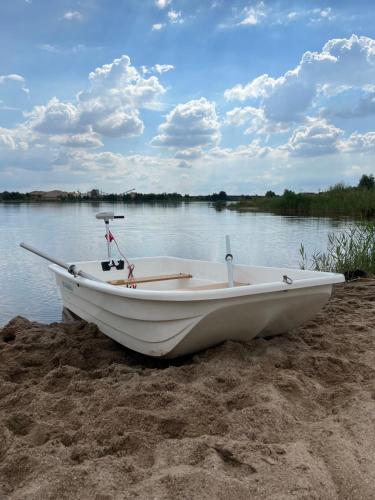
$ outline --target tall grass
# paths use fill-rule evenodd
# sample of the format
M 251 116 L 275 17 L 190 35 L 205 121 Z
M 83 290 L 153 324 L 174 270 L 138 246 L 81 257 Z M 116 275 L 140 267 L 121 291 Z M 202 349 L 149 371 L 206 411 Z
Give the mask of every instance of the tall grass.
M 333 232 L 329 233 L 328 238 L 327 252 L 318 252 L 312 255 L 310 264 L 303 244 L 301 244 L 300 253 L 302 258 L 301 269 L 311 269 L 321 271 L 344 273 L 348 275 L 356 270 L 361 270 L 371 275 L 375 275 L 375 221 L 358 223 L 352 227 L 342 232 L 337 233 Z
M 315 215 L 354 216 L 362 218 L 368 218 L 375 217 L 375 189 L 371 189 L 347 187 L 341 184 L 337 184 L 326 191 L 318 194 L 308 193 L 296 193 L 289 190 L 285 190 L 283 195 L 271 197 L 254 197 L 250 200 L 246 200 L 231 205 L 229 209 L 239 210 L 254 209 L 270 211 L 277 213 L 295 215 Z

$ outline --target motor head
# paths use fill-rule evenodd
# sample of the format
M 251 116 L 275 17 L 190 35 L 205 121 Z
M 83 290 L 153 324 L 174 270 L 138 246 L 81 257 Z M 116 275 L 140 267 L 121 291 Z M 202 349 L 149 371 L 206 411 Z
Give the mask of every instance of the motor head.
M 109 220 L 118 219 L 122 219 L 125 217 L 123 216 L 118 216 L 114 215 L 114 212 L 101 212 L 96 214 L 96 218 L 100 220 L 104 220 L 105 222 L 109 222 Z
M 112 212 L 101 212 L 96 214 L 96 218 L 100 220 L 104 220 L 106 221 L 113 220 L 114 218 L 114 213 Z

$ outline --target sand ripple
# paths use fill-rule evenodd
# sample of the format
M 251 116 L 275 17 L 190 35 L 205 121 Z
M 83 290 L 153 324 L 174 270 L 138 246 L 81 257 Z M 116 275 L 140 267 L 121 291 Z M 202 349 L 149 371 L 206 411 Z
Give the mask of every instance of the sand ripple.
M 375 321 L 375 281 L 336 287 L 334 296 L 321 314 L 307 325 L 286 335 L 268 340 L 258 339 L 248 343 L 230 342 L 178 361 L 157 361 L 132 353 L 103 336 L 94 326 L 83 323 L 42 325 L 17 317 L 0 331 L 0 497 L 11 500 L 68 499 L 92 500 L 197 498 L 202 499 L 373 499 L 375 494 Z

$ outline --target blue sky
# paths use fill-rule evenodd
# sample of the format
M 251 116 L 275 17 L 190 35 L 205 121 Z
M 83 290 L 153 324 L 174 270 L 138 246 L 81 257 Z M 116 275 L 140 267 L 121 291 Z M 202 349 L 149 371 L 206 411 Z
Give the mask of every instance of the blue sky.
M 262 193 L 270 188 L 280 193 L 285 188 L 316 191 L 338 182 L 356 184 L 361 174 L 374 172 L 375 132 L 375 10 L 371 1 L 335 1 L 153 0 L 2 0 L 0 6 L 0 190 L 64 189 L 85 191 L 97 187 L 109 192 L 121 192 L 131 188 L 141 191 L 205 193 L 223 189 L 231 193 Z

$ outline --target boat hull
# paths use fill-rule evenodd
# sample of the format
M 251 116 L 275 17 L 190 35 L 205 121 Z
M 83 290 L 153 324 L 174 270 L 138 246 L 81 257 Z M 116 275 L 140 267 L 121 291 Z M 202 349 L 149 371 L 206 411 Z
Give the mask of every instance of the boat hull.
M 329 299 L 332 289 L 332 283 L 318 283 L 307 286 L 293 288 L 283 284 L 279 290 L 270 287 L 257 293 L 248 285 L 249 292 L 230 290 L 227 296 L 216 293 L 199 293 L 196 298 L 190 294 L 176 292 L 172 301 L 170 294 L 156 294 L 157 301 L 152 293 L 144 294 L 128 289 L 123 292 L 113 293 L 114 286 L 95 286 L 83 279 L 73 277 L 56 266 L 50 266 L 56 275 L 64 306 L 79 317 L 98 326 L 101 331 L 112 339 L 133 350 L 150 356 L 172 358 L 195 352 L 228 340 L 247 341 L 257 336 L 274 336 L 285 332 L 303 323 L 313 317 Z

